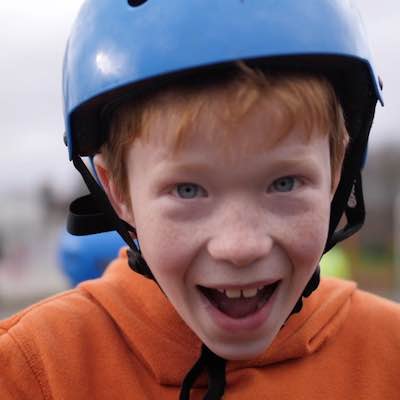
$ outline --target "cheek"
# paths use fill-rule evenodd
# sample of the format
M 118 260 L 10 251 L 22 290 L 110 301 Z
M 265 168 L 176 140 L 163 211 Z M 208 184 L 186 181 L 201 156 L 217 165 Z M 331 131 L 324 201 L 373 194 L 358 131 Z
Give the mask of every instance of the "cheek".
M 183 226 L 175 226 L 171 221 L 167 221 L 160 215 L 153 213 L 150 215 L 143 215 L 136 219 L 137 223 L 137 231 L 142 253 L 149 266 L 161 284 L 166 281 L 170 280 L 183 279 L 191 259 L 193 244 L 193 240 Z
M 294 216 L 292 222 L 284 225 L 292 227 L 287 230 L 287 234 L 281 233 L 285 241 L 284 245 L 287 250 L 288 255 L 295 269 L 295 271 L 309 276 L 315 269 L 320 260 L 325 246 L 329 226 L 330 206 L 324 207 L 319 206 L 313 208 L 309 211 L 300 215 Z

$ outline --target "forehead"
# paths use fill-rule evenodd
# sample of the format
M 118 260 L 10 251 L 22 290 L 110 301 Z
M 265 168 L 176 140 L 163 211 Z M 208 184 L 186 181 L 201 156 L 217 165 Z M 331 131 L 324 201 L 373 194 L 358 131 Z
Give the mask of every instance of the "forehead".
M 181 160 L 190 161 L 189 159 L 203 161 L 207 158 L 231 164 L 247 158 L 268 157 L 295 159 L 298 152 L 320 151 L 322 142 L 328 147 L 328 135 L 318 131 L 317 127 L 308 128 L 302 121 L 287 122 L 284 115 L 274 103 L 260 101 L 239 119 L 229 120 L 222 118 L 217 105 L 214 109 L 205 110 L 197 115 L 195 120 L 185 126 L 181 138 L 177 137 L 176 130 L 180 122 L 179 113 L 154 119 L 149 123 L 150 133 L 146 138 L 137 139 L 146 143 L 147 151 L 154 151 L 157 159 Z
M 275 75 L 251 69 L 245 66 L 239 68 L 235 74 L 210 80 L 198 80 L 162 87 L 121 105 L 114 114 L 111 123 L 110 143 L 122 148 L 136 140 L 158 140 L 175 152 L 193 135 L 206 135 L 209 141 L 231 150 L 232 138 L 237 133 L 242 136 L 242 146 L 268 147 L 283 139 L 295 125 L 304 124 L 305 140 L 313 133 L 333 136 L 336 129 L 336 119 L 333 89 L 325 79 L 314 75 L 283 74 Z M 254 138 L 251 132 L 255 130 L 252 126 L 263 124 L 265 135 Z M 249 134 L 244 134 L 242 129 L 237 129 L 245 120 Z M 263 112 L 263 116 L 256 114 L 259 109 Z
M 191 147 L 200 148 L 200 143 L 208 145 L 220 150 L 228 156 L 239 153 L 256 153 L 260 151 L 264 152 L 279 145 L 285 145 L 288 136 L 292 136 L 290 142 L 308 143 L 315 136 L 327 136 L 327 132 L 321 127 L 316 124 L 309 123 L 303 118 L 297 119 L 278 103 L 270 99 L 261 98 L 253 102 L 243 113 L 243 108 L 235 115 L 236 110 L 229 107 L 218 94 L 211 96 L 207 102 L 194 104 L 190 110 L 186 104 L 169 102 L 166 107 L 161 107 L 147 121 L 147 134 L 142 137 L 146 142 L 162 145 L 172 154 L 176 154 Z

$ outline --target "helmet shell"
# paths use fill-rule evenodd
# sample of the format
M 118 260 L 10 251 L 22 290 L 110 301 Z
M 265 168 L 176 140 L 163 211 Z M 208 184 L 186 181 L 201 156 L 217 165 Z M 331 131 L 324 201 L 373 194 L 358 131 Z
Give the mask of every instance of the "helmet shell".
M 101 113 L 105 106 L 128 92 L 132 95 L 138 90 L 156 85 L 159 81 L 206 68 L 220 66 L 239 60 L 265 65 L 277 63 L 285 67 L 295 68 L 307 66 L 335 73 L 344 79 L 344 86 L 351 86 L 354 77 L 358 76 L 354 83 L 363 88 L 365 93 L 377 100 L 381 98 L 381 91 L 359 14 L 349 0 L 182 0 L 152 0 L 137 2 L 138 6 L 132 6 L 128 0 L 87 0 L 83 5 L 72 30 L 65 54 L 63 79 L 64 107 L 67 140 L 70 158 L 76 155 L 93 155 L 104 140 L 101 125 Z

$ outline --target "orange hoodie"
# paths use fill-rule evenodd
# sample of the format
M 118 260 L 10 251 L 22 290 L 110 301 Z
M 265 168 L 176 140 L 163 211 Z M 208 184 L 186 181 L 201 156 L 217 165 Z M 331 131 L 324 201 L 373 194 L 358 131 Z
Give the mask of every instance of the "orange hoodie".
M 61 400 L 116 399 L 138 400 L 147 399 L 178 399 L 180 386 L 185 375 L 197 359 L 202 344 L 180 318 L 154 282 L 132 272 L 128 267 L 125 252 L 111 265 L 103 278 L 82 284 L 77 288 L 39 303 L 0 323 L 0 399 L 54 399 Z M 354 283 L 335 280 L 324 280 L 316 292 L 306 300 L 302 312 L 290 318 L 268 350 L 256 359 L 244 362 L 227 362 L 227 384 L 224 399 L 275 399 L 284 400 L 371 399 L 398 400 L 400 396 L 400 306 L 356 289 Z M 205 394 L 206 380 L 201 378 L 192 393 L 191 399 L 200 400 Z

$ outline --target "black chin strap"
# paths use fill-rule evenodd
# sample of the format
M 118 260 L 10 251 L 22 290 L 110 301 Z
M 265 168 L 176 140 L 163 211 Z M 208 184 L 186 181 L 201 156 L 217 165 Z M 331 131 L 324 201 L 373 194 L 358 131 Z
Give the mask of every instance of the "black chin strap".
M 133 270 L 147 277 L 155 280 L 151 271 L 141 254 L 130 233 L 136 236 L 136 232 L 135 228 L 119 218 L 109 201 L 107 196 L 96 180 L 90 172 L 83 161 L 80 157 L 76 157 L 72 160 L 76 169 L 80 172 L 91 194 L 79 198 L 71 203 L 67 223 L 67 229 L 70 233 L 78 236 L 110 231 L 116 230 L 131 249 L 128 253 L 129 265 Z
M 139 251 L 131 250 L 133 249 L 128 249 L 127 253 L 128 255 L 128 264 L 131 269 L 136 272 L 148 278 L 154 280 L 158 285 L 158 283 L 155 278 L 151 271 L 146 262 Z M 160 288 L 162 291 L 161 287 Z
M 288 318 L 292 315 L 300 312 L 303 306 L 303 298 L 309 297 L 318 287 L 320 282 L 320 267 L 318 266 L 312 276 L 302 294 L 295 305 L 291 313 L 288 317 Z
M 226 383 L 225 372 L 226 364 L 226 360 L 225 360 L 214 353 L 203 344 L 202 346 L 201 353 L 199 358 L 183 380 L 179 400 L 190 400 L 190 392 L 194 384 L 204 370 L 207 374 L 208 378 L 208 391 L 202 400 L 218 400 L 222 398 L 224 394 Z
M 340 230 L 336 230 L 338 224 L 342 216 L 342 212 L 336 213 L 339 215 L 332 216 L 328 237 L 324 253 L 328 251 L 338 243 L 348 238 L 360 230 L 364 223 L 365 219 L 365 207 L 363 195 L 361 171 L 359 171 L 354 178 L 350 193 L 345 196 L 347 200 L 347 204 L 345 204 L 344 212 L 347 222 L 345 226 Z M 338 197 L 340 197 L 340 193 Z

